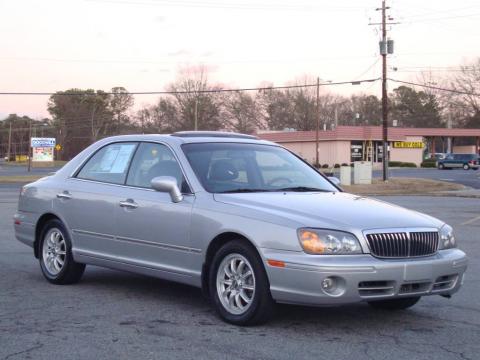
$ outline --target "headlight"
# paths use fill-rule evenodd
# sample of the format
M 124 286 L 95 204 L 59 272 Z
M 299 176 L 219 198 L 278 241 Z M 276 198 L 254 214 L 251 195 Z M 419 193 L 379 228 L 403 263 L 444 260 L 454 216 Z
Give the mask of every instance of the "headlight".
M 360 244 L 357 238 L 352 234 L 344 232 L 331 230 L 309 229 L 298 229 L 298 235 L 300 243 L 305 252 L 310 254 L 331 255 L 337 254 L 341 255 L 350 254 L 360 254 L 362 251 Z
M 440 236 L 439 249 L 444 249 L 455 248 L 456 246 L 456 241 L 454 236 L 452 227 L 446 224 L 440 229 Z

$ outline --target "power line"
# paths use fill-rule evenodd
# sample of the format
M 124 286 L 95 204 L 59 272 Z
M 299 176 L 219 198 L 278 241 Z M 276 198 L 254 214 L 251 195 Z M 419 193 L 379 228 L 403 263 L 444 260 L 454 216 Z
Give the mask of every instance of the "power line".
M 462 67 L 454 66 L 394 66 L 390 68 L 395 72 L 401 73 L 410 72 L 462 72 L 464 73 L 475 72 L 479 71 L 473 66 L 460 66 Z
M 68 58 L 55 58 L 33 57 L 0 57 L 0 61 L 24 61 L 28 62 L 33 61 L 69 63 L 83 63 L 114 64 L 136 64 L 159 65 L 177 64 L 179 62 L 175 59 L 170 60 L 124 59 L 90 59 L 86 58 L 82 59 Z M 350 61 L 353 59 L 369 59 L 373 56 L 325 56 L 327 57 L 303 58 L 284 58 L 256 59 L 222 60 L 216 61 L 216 63 L 223 64 L 239 64 L 256 63 L 260 64 L 265 63 L 269 64 L 274 63 L 287 63 L 310 62 L 325 62 Z M 175 55 L 169 54 L 161 55 L 165 57 L 174 57 Z M 205 55 L 200 55 L 199 58 L 205 57 Z M 170 69 L 162 69 L 166 71 Z
M 414 14 L 407 16 L 410 18 L 421 18 L 426 16 L 439 14 L 446 13 L 452 13 L 460 11 L 469 10 L 467 9 L 477 8 L 477 6 L 473 5 L 470 6 L 450 9 L 434 10 L 430 10 L 426 9 L 424 9 L 429 11 L 427 12 L 426 12 L 418 14 Z
M 380 59 L 378 56 L 375 61 L 364 71 L 358 76 L 357 75 L 356 79 L 360 78 L 364 76 L 371 70 L 376 66 Z
M 133 0 L 86 0 L 90 2 L 101 3 L 106 3 L 122 5 L 138 5 L 161 6 L 181 7 L 196 8 L 244 10 L 293 11 L 335 11 L 333 12 L 356 11 L 364 10 L 366 7 L 358 6 L 320 6 L 312 2 L 308 4 L 292 5 L 285 3 L 260 3 L 254 2 L 232 3 L 228 4 L 223 2 L 203 1 L 165 0 L 159 0 L 155 1 L 149 0 L 141 0 L 137 1 Z
M 451 16 L 427 18 L 413 19 L 412 21 L 408 21 L 408 20 L 405 22 L 412 23 L 427 22 L 434 21 L 438 21 L 462 18 L 467 18 L 476 17 L 480 16 L 480 13 L 475 13 L 473 14 L 459 15 L 455 15 Z
M 132 95 L 168 95 L 191 94 L 214 93 L 233 92 L 256 91 L 265 91 L 287 89 L 316 87 L 317 84 L 305 84 L 301 85 L 274 86 L 268 87 L 243 88 L 225 89 L 213 89 L 186 91 L 136 91 L 125 93 Z M 6 92 L 0 92 L 0 95 L 9 95 L 32 96 L 50 96 L 54 95 L 59 96 L 78 96 L 85 95 L 89 96 L 106 95 L 115 95 L 118 93 L 108 92 L 95 93 L 93 92 L 60 92 L 62 93 L 54 92 L 14 92 L 8 91 Z M 355 80 L 336 82 L 327 82 L 319 84 L 322 86 L 347 85 L 347 84 L 354 85 L 378 81 L 380 78 L 374 78 L 372 79 Z
M 388 80 L 398 83 L 399 83 L 426 88 L 442 91 L 444 91 L 465 95 L 475 96 L 479 96 L 480 98 L 480 93 L 468 92 L 454 89 L 450 89 L 436 86 L 432 85 L 422 84 L 406 81 L 405 81 L 389 78 Z

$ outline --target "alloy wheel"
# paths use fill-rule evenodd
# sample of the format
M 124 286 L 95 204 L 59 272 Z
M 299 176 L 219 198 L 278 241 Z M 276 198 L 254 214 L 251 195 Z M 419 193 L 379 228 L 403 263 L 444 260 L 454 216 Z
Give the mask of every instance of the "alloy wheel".
M 252 267 L 249 261 L 243 256 L 237 253 L 233 253 L 225 257 L 220 264 L 217 271 L 216 286 L 218 296 L 224 308 L 231 314 L 240 315 L 246 312 L 252 304 L 255 294 L 255 275 Z
M 43 260 L 46 269 L 53 277 L 59 274 L 65 264 L 66 254 L 66 243 L 63 235 L 61 231 L 56 228 L 51 228 L 47 233 L 44 238 L 42 250 Z

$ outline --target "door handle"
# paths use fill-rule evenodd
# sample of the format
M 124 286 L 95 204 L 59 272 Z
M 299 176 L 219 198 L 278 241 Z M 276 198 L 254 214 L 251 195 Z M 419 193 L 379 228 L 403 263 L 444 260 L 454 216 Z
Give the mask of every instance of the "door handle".
M 127 200 L 119 202 L 119 206 L 122 207 L 127 208 L 134 209 L 138 208 L 138 204 L 136 203 L 131 199 L 127 199 Z
M 71 194 L 67 191 L 63 191 L 65 192 L 59 193 L 55 196 L 60 199 L 70 199 L 72 198 Z

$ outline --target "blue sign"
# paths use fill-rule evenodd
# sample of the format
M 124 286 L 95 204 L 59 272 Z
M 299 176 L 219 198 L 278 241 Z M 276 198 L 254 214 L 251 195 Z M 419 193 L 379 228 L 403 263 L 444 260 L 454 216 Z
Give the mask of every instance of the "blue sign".
M 32 137 L 31 140 L 31 147 L 34 148 L 51 147 L 55 147 L 56 143 L 56 139 L 54 138 L 40 138 Z

